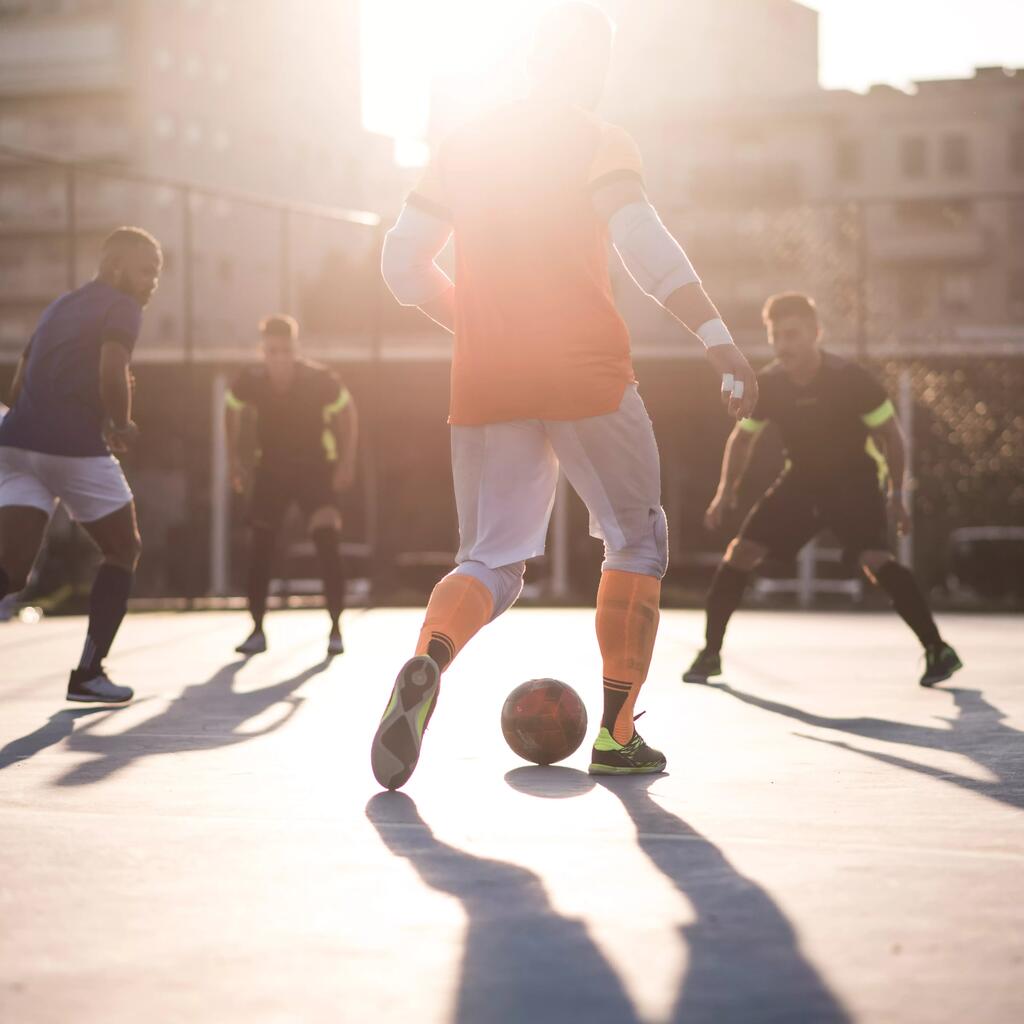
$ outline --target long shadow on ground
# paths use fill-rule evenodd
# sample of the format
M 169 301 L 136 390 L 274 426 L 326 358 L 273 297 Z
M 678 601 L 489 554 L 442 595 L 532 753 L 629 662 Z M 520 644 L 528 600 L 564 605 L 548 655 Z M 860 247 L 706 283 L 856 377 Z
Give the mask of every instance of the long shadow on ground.
M 55 713 L 41 726 L 31 733 L 11 741 L 0 750 L 0 769 L 6 768 L 13 764 L 26 760 L 46 749 L 59 743 L 73 733 L 75 720 L 101 712 L 110 712 L 118 709 L 108 706 L 74 709 L 64 709 Z
M 730 1021 L 788 1024 L 796 1020 L 823 1024 L 851 1020 L 813 965 L 803 956 L 793 925 L 764 889 L 738 872 L 718 848 L 679 817 L 662 808 L 648 792 L 657 775 L 596 780 L 619 799 L 635 825 L 639 847 L 693 907 L 697 920 L 681 929 L 688 949 L 688 968 L 670 1020 L 674 1022 L 718 1024 Z
M 326 659 L 289 678 L 257 690 L 240 693 L 234 691 L 234 678 L 248 660 L 241 658 L 221 668 L 208 680 L 188 687 L 159 715 L 115 735 L 98 735 L 90 731 L 93 723 L 72 733 L 67 740 L 71 750 L 100 755 L 78 765 L 57 780 L 56 785 L 68 786 L 100 782 L 142 758 L 162 754 L 209 750 L 241 743 L 276 731 L 285 726 L 304 700 L 294 694 L 303 684 L 329 666 L 331 659 Z M 287 705 L 286 713 L 266 727 L 252 731 L 241 731 L 243 726 L 279 703 Z
M 867 758 L 946 782 L 1018 809 L 1024 809 L 1024 732 L 1005 724 L 1006 715 L 986 700 L 978 690 L 952 688 L 934 691 L 952 694 L 958 712 L 955 717 L 939 717 L 944 726 L 925 726 L 871 717 L 842 718 L 819 715 L 787 704 L 738 690 L 726 684 L 718 684 L 715 688 L 745 703 L 808 725 L 899 745 L 956 753 L 968 758 L 995 777 L 995 781 L 976 779 L 916 762 L 896 754 L 869 750 L 844 742 L 811 737 L 806 738 L 851 751 Z
M 393 855 L 407 859 L 428 886 L 460 899 L 468 919 L 454 1019 L 459 1024 L 554 1024 L 569 1021 L 636 1023 L 638 1018 L 615 972 L 589 937 L 582 923 L 554 912 L 538 875 L 518 865 L 476 856 L 437 840 L 407 794 L 379 793 L 368 802 L 367 814 Z
M 638 845 L 652 863 L 692 906 L 697 920 L 680 929 L 687 949 L 687 968 L 670 1019 L 675 1024 L 721 1024 L 725 1022 L 839 1024 L 851 1019 L 800 948 L 796 932 L 782 910 L 762 887 L 738 872 L 718 848 L 679 817 L 664 809 L 648 791 L 660 776 L 595 777 L 567 768 L 519 768 L 506 774 L 506 781 L 519 791 L 543 797 L 576 797 L 598 783 L 621 802 L 635 827 Z M 627 881 L 616 879 L 616 898 L 628 904 Z

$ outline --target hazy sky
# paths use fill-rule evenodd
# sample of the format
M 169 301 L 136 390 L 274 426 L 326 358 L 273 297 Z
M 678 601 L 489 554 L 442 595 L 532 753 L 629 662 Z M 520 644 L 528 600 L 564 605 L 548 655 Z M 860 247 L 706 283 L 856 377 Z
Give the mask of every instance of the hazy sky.
M 825 87 L 863 90 L 876 81 L 905 86 L 914 79 L 967 76 L 975 65 L 1024 66 L 1024 0 L 802 0 L 821 13 L 821 81 Z M 523 36 L 537 12 L 553 0 L 363 0 L 365 112 L 369 128 L 394 136 L 417 137 L 426 129 L 429 78 L 440 70 L 471 70 L 501 59 L 500 48 Z

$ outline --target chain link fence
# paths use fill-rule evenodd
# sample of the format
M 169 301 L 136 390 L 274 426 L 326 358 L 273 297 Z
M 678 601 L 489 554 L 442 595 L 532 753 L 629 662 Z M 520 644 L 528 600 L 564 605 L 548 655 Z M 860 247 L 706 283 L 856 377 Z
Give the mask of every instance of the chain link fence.
M 88 279 L 103 235 L 118 223 L 141 223 L 165 244 L 166 267 L 135 356 L 141 443 L 125 464 L 136 493 L 146 549 L 137 591 L 146 597 L 196 600 L 242 592 L 245 503 L 226 493 L 218 401 L 233 373 L 256 357 L 255 324 L 267 312 L 289 310 L 301 321 L 306 352 L 339 371 L 357 399 L 365 428 L 360 481 L 345 508 L 350 573 L 371 582 L 375 600 L 422 599 L 457 547 L 445 421 L 450 344 L 415 313 L 399 308 L 382 287 L 377 264 L 382 230 L 372 215 L 281 202 L 3 152 L 0 156 L 0 381 L 3 388 L 42 308 L 62 291 Z M 910 430 L 916 539 L 905 551 L 930 588 L 952 601 L 1022 604 L 1024 575 L 1024 411 L 1024 196 L 964 195 L 814 203 L 787 207 L 717 205 L 663 210 L 744 349 L 761 365 L 770 358 L 760 321 L 761 305 L 772 292 L 798 289 L 814 295 L 822 314 L 827 346 L 872 368 L 886 384 Z M 717 405 L 717 387 L 696 346 L 617 269 L 613 281 L 633 335 L 638 377 L 658 434 L 674 556 L 665 591 L 671 601 L 697 602 L 728 535 L 708 536 L 700 522 L 714 488 L 729 424 Z M 587 537 L 585 512 L 570 498 L 567 529 L 552 538 L 558 555 L 530 568 L 530 593 L 549 599 L 589 599 L 600 565 L 600 547 Z M 55 592 L 88 578 L 85 543 L 58 527 L 38 590 Z M 747 506 L 771 479 L 779 457 L 777 442 L 765 439 L 743 491 Z

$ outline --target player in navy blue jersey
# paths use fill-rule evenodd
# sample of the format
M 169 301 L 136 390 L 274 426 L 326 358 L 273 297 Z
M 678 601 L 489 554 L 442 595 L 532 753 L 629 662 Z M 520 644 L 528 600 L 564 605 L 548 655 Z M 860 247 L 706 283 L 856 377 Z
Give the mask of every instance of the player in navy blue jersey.
M 868 579 L 888 595 L 895 609 L 922 643 L 927 663 L 920 684 L 929 687 L 948 678 L 963 666 L 953 648 L 942 639 L 914 575 L 893 556 L 887 535 L 890 522 L 901 536 L 911 528 L 904 498 L 905 459 L 903 438 L 893 405 L 877 380 L 861 367 L 820 348 L 821 330 L 815 305 L 808 296 L 788 292 L 767 300 L 763 318 L 777 359 L 758 374 L 759 398 L 752 415 L 738 422 L 726 446 L 719 488 L 704 518 L 709 529 L 718 529 L 727 510 L 735 506 L 738 486 L 756 439 L 768 421 L 777 424 L 788 455 L 784 471 L 754 506 L 726 552 L 708 593 L 706 644 L 682 678 L 689 682 L 704 682 L 721 672 L 720 650 L 728 620 L 739 605 L 752 572 L 766 557 L 791 558 L 821 530 L 830 528 L 851 560 L 855 559 Z
M 132 494 L 114 452 L 125 452 L 138 434 L 132 414 L 130 362 L 141 326 L 143 310 L 156 288 L 162 264 L 161 246 L 149 233 L 131 226 L 114 231 L 103 243 L 98 273 L 89 283 L 60 297 L 45 310 L 16 369 L 9 412 L 0 424 L 0 598 L 23 588 L 39 551 L 48 524 L 59 500 L 95 542 L 104 557 L 91 592 L 87 635 L 80 663 L 71 673 L 66 697 L 72 701 L 122 703 L 134 696 L 130 688 L 112 683 L 102 665 L 124 616 L 141 545 Z

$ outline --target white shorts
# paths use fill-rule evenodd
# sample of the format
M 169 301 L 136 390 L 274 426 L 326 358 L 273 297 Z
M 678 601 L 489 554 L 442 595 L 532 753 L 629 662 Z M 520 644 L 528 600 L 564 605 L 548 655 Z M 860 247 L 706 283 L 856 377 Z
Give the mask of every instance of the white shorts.
M 619 568 L 661 576 L 667 565 L 667 540 L 661 501 L 660 460 L 651 422 L 635 385 L 628 387 L 616 413 L 573 421 L 526 420 L 476 426 L 452 426 L 452 463 L 460 532 L 457 562 L 476 561 L 494 569 L 543 555 L 560 467 L 589 510 L 591 535 L 606 542 L 606 568 Z M 615 553 L 624 554 L 623 565 L 616 564 Z
M 134 499 L 118 460 L 112 455 L 85 457 L 60 456 L 0 445 L 0 506 L 24 506 L 37 508 L 49 515 L 53 513 L 58 501 L 62 501 L 73 519 L 83 523 L 93 522 L 114 512 Z

